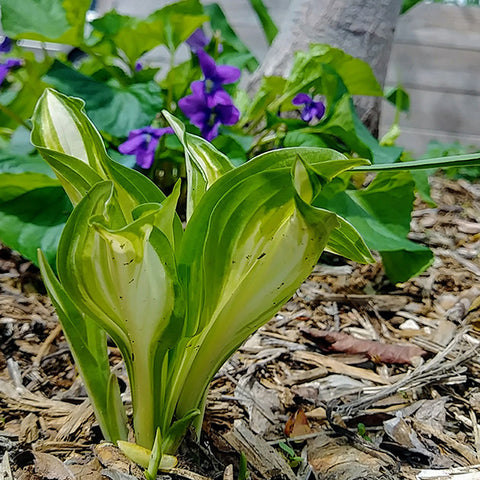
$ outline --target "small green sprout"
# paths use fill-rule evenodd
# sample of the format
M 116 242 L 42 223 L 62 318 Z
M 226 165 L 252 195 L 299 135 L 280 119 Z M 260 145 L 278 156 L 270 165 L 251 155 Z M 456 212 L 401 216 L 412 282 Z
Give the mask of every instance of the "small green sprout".
M 302 457 L 296 455 L 296 454 L 292 447 L 291 447 L 286 443 L 282 441 L 283 442 L 279 442 L 279 446 L 283 451 L 288 462 L 290 466 L 290 467 L 295 468 L 302 464 L 304 460 Z

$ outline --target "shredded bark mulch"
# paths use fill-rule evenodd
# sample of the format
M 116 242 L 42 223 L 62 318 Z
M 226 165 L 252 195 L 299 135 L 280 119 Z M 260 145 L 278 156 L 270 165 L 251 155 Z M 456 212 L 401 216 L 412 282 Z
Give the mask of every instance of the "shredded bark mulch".
M 188 437 L 179 453 L 179 467 L 158 477 L 175 479 L 237 478 L 240 451 L 246 458 L 251 479 L 439 479 L 480 478 L 480 396 L 478 344 L 480 340 L 480 185 L 434 177 L 431 191 L 437 206 L 432 209 L 418 200 L 412 219 L 411 239 L 431 247 L 436 257 L 432 266 L 423 274 L 403 284 L 391 285 L 379 264 L 361 266 L 328 255 L 283 309 L 243 345 L 212 381 L 200 445 Z M 6 248 L 0 247 L 0 454 L 4 456 L 0 468 L 3 479 L 96 479 L 131 480 L 143 478 L 140 469 L 129 462 L 114 446 L 101 442 L 101 435 L 55 314 L 45 293 L 37 268 Z M 130 398 L 119 352 L 113 345 L 109 351 L 122 385 L 125 402 Z

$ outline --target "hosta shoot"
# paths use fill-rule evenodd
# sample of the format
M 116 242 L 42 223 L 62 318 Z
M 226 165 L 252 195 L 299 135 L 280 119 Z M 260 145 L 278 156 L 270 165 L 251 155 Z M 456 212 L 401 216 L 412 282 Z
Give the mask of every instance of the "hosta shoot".
M 180 121 L 165 112 L 165 116 L 185 148 L 187 179 L 187 222 L 184 228 L 175 210 L 180 191 L 179 182 L 168 198 L 146 177 L 113 161 L 108 157 L 99 133 L 85 114 L 81 100 L 67 97 L 53 90 L 46 90 L 37 104 L 33 119 L 32 141 L 55 172 L 74 206 L 60 240 L 55 274 L 40 252 L 40 263 L 46 286 L 55 306 L 105 437 L 120 444 L 128 450 L 126 417 L 116 380 L 109 368 L 106 341 L 107 334 L 120 349 L 128 374 L 133 406 L 133 426 L 136 443 L 146 451 L 154 451 L 149 467 L 151 476 L 163 454 L 174 454 L 189 425 L 201 425 L 209 383 L 222 365 L 249 335 L 270 319 L 294 293 L 308 275 L 325 249 L 360 262 L 370 262 L 372 257 L 360 236 L 351 225 L 333 212 L 312 206 L 312 202 L 325 185 L 342 172 L 370 164 L 367 160 L 347 157 L 330 149 L 298 147 L 266 152 L 237 168 L 206 140 L 188 133 Z

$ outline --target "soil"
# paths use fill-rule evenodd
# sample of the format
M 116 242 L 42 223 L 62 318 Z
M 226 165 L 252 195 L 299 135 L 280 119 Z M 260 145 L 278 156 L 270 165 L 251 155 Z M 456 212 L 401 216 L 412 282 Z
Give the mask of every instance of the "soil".
M 478 344 L 480 324 L 480 185 L 434 177 L 431 182 L 436 207 L 430 207 L 418 200 L 412 218 L 411 239 L 431 247 L 436 257 L 430 269 L 404 284 L 391 285 L 380 263 L 362 266 L 327 255 L 280 313 L 248 340 L 214 378 L 209 397 L 200 445 L 188 437 L 179 453 L 179 466 L 159 478 L 237 478 L 241 451 L 252 479 L 416 479 L 431 478 L 434 469 L 438 478 L 480 478 L 480 397 Z M 141 470 L 124 458 L 114 446 L 101 442 L 101 436 L 56 317 L 35 266 L 4 247 L 0 247 L 0 454 L 4 456 L 0 469 L 4 479 L 46 479 L 131 480 L 143 478 Z M 128 390 L 118 350 L 112 345 L 110 353 L 127 400 Z

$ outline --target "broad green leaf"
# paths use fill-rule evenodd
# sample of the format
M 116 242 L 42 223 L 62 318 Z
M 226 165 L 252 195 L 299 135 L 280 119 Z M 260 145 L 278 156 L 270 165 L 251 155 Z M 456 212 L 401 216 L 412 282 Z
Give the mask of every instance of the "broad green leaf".
M 107 441 L 126 440 L 128 435 L 126 416 L 123 406 L 116 377 L 110 372 L 106 333 L 98 327 L 94 321 L 83 314 L 70 299 L 61 286 L 42 252 L 39 250 L 39 263 L 47 290 L 62 325 L 63 331 L 67 340 L 77 368 L 81 376 L 87 391 L 104 436 Z
M 160 87 L 154 82 L 124 86 L 113 86 L 100 82 L 81 74 L 59 61 L 55 62 L 44 79 L 64 94 L 79 96 L 85 101 L 87 113 L 99 130 L 104 131 L 115 137 L 126 137 L 131 130 L 149 125 L 156 115 L 161 109 L 163 104 Z
M 94 317 L 100 319 L 105 329 L 112 332 L 122 343 L 129 344 L 132 330 L 141 338 L 142 343 L 150 343 L 164 330 L 174 307 L 173 301 L 174 285 L 170 277 L 174 271 L 171 248 L 165 236 L 153 228 L 154 217 L 162 211 L 159 205 L 151 203 L 149 208 L 139 212 L 139 218 L 129 225 L 121 225 L 123 219 L 113 197 L 113 183 L 103 182 L 93 187 L 77 206 L 67 223 L 59 249 L 58 271 L 61 282 L 76 304 L 80 305 Z M 156 251 L 160 242 L 164 250 L 160 253 Z M 125 324 L 127 318 L 129 323 L 128 329 Z M 75 279 L 71 273 L 75 271 Z
M 52 179 L 45 176 L 49 184 L 35 188 L 22 190 L 22 186 L 28 185 L 28 180 L 32 178 L 29 174 L 10 175 L 10 179 L 14 182 L 19 195 L 11 197 L 12 190 L 8 185 L 7 174 L 2 174 L 2 193 L 7 196 L 5 200 L 0 201 L 0 238 L 4 244 L 17 251 L 32 262 L 37 263 L 37 257 L 36 252 L 38 248 L 42 249 L 51 265 L 55 265 L 55 257 L 60 236 L 65 223 L 71 211 L 71 205 L 62 188 L 57 185 L 52 185 Z
M 192 354 L 188 385 L 181 395 L 177 412 L 180 416 L 197 406 L 212 375 L 248 335 L 271 317 L 309 274 L 319 255 L 327 243 L 330 232 L 339 225 L 337 216 L 325 210 L 313 208 L 307 202 L 315 193 L 308 184 L 311 177 L 307 174 L 299 177 L 298 166 L 303 162 L 317 172 L 322 172 L 321 183 L 356 164 L 357 159 L 350 160 L 331 150 L 320 149 L 294 148 L 266 153 L 225 174 L 205 193 L 193 214 L 186 228 L 179 257 L 179 272 L 187 292 L 188 332 L 197 333 L 187 348 L 197 353 Z M 295 187 L 291 174 L 295 164 Z
M 397 268 L 393 265 L 393 261 L 385 264 L 386 273 L 393 282 L 404 281 L 428 267 L 432 259 L 432 254 L 428 248 L 410 241 L 406 238 L 410 228 L 410 222 L 414 196 L 414 183 L 407 171 L 396 174 L 388 174 L 378 175 L 372 183 L 364 190 L 348 190 L 340 192 L 330 198 L 320 195 L 313 203 L 318 206 L 333 211 L 344 218 L 357 229 L 369 247 L 380 252 L 382 256 L 393 258 L 401 258 L 401 264 Z
M 0 4 L 2 12 L 2 26 L 4 31 L 8 36 L 19 39 L 29 39 L 41 41 L 49 41 L 77 46 L 82 45 L 85 16 L 90 4 L 90 0 L 24 0 L 20 2 L 13 0 L 0 0 Z
M 265 34 L 268 44 L 271 45 L 278 32 L 278 29 L 269 14 L 268 10 L 265 6 L 262 0 L 249 0 L 252 7 L 257 15 L 258 19 L 259 19 Z
M 17 155 L 13 154 L 8 151 L 0 152 L 0 174 L 7 173 L 16 174 L 29 172 L 32 173 L 40 173 L 50 177 L 54 177 L 54 173 L 47 163 L 43 160 L 41 156 L 37 154 L 27 155 Z
M 291 131 L 286 134 L 283 145 L 285 147 L 295 147 L 299 146 L 304 147 L 319 147 L 323 148 L 327 147 L 325 142 L 320 135 L 316 135 L 311 133 L 304 133 L 296 131 Z
M 106 165 L 106 150 L 100 135 L 92 123 L 85 119 L 83 108 L 85 104 L 83 100 L 63 95 L 51 89 L 46 89 L 36 107 L 32 121 L 34 126 L 31 138 L 32 142 L 37 148 L 50 150 L 76 158 L 88 166 L 101 177 L 105 179 Z
M 253 140 L 253 136 L 247 135 L 241 135 L 225 130 L 213 140 L 212 143 L 218 150 L 226 155 L 233 166 L 239 166 L 245 163 L 248 159 L 247 153 L 252 146 Z
M 257 60 L 246 46 L 237 35 L 231 27 L 221 7 L 216 3 L 212 3 L 204 6 L 204 9 L 210 19 L 210 24 L 213 31 L 220 31 L 222 40 L 231 46 L 234 50 L 240 54 L 247 54 L 251 55 L 251 59 L 246 64 L 247 68 L 252 72 L 257 68 L 259 64 Z

